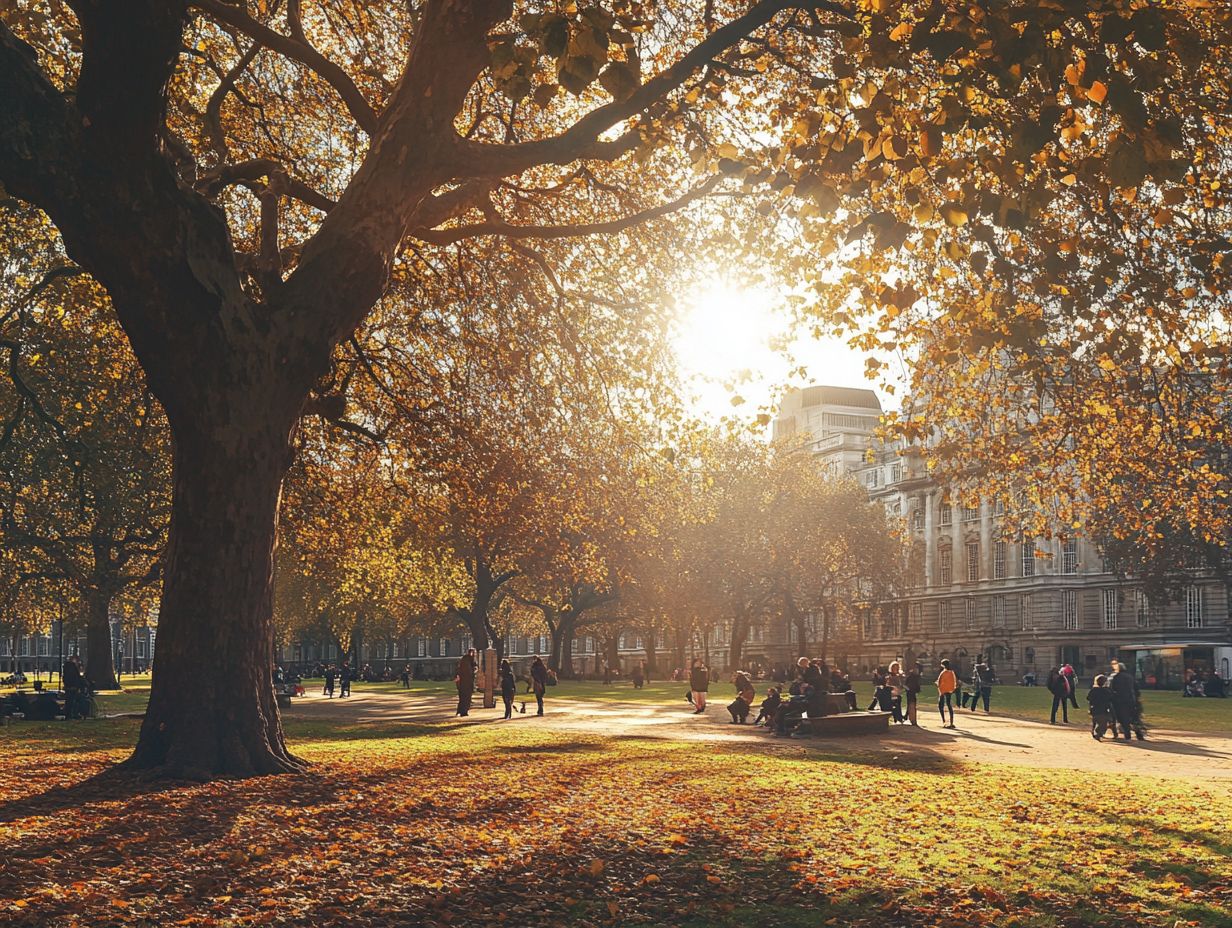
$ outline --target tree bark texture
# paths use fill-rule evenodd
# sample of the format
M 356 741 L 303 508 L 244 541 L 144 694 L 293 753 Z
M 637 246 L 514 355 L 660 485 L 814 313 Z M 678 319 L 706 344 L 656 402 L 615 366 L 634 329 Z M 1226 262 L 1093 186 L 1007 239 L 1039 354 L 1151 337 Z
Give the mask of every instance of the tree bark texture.
M 110 614 L 111 595 L 105 591 L 95 590 L 87 595 L 87 606 L 85 672 L 96 690 L 114 690 L 120 688 L 115 673 L 111 633 Z

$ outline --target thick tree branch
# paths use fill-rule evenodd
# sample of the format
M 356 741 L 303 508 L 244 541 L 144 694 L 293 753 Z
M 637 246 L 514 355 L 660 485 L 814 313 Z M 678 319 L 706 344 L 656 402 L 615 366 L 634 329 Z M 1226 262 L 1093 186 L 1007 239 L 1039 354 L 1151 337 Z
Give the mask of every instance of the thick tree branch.
M 684 84 L 691 75 L 768 23 L 781 12 L 794 9 L 819 10 L 850 18 L 854 14 L 845 5 L 828 0 L 762 0 L 745 14 L 716 29 L 673 64 L 650 79 L 625 100 L 610 103 L 592 110 L 559 135 L 536 141 L 512 144 L 499 144 L 462 141 L 458 176 L 510 177 L 541 164 L 567 164 L 580 159 L 609 160 L 626 152 L 637 144 L 636 133 L 625 133 L 615 141 L 601 141 L 599 137 L 614 127 L 642 113 Z
M 452 244 L 464 239 L 487 235 L 498 235 L 513 239 L 557 239 L 599 234 L 614 234 L 667 215 L 682 208 L 713 191 L 722 178 L 716 175 L 672 201 L 616 219 L 602 222 L 565 225 L 517 225 L 498 219 L 440 230 L 416 230 L 412 233 L 418 238 L 436 245 Z

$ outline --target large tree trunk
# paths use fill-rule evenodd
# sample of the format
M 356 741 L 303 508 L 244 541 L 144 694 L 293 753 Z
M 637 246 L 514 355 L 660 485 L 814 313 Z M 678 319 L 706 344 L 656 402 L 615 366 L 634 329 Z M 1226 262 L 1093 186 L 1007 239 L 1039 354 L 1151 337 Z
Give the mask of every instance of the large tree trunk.
M 643 636 L 645 656 L 645 670 L 647 679 L 649 679 L 651 673 L 657 671 L 656 630 L 652 627 L 648 627 L 644 632 Z
M 138 744 L 129 764 L 138 768 L 157 768 L 172 775 L 204 780 L 217 774 L 243 776 L 302 770 L 306 766 L 287 751 L 272 686 L 272 570 L 281 482 L 289 459 L 290 420 L 285 431 L 264 422 L 247 429 L 246 411 L 233 409 L 230 427 L 195 433 L 187 443 L 176 433 L 172 517 L 151 696 Z
M 87 593 L 86 654 L 86 674 L 95 688 L 99 690 L 114 690 L 120 688 L 115 674 L 110 619 L 110 606 L 113 598 L 109 592 L 95 589 Z

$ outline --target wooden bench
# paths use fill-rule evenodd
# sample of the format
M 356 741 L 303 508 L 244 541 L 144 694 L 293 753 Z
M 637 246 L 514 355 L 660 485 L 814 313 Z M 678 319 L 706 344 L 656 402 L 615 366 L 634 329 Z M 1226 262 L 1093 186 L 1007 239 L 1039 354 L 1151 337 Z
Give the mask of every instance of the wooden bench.
M 804 717 L 801 721 L 799 731 L 819 736 L 847 736 L 861 734 L 874 734 L 888 731 L 891 713 L 879 711 L 846 711 L 838 713 L 815 717 Z

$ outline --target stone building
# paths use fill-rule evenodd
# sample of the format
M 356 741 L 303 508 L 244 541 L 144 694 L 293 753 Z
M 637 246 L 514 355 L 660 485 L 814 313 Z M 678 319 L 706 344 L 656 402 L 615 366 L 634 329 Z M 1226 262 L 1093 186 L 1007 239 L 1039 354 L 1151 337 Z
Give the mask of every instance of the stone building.
M 857 625 L 858 644 L 852 644 L 849 662 L 859 669 L 902 657 L 922 659 L 931 670 L 943 656 L 955 660 L 966 675 L 978 654 L 986 655 L 1004 682 L 1016 682 L 1029 672 L 1042 682 L 1050 668 L 1069 662 L 1086 678 L 1105 669 L 1114 656 L 1133 663 L 1144 686 L 1176 687 L 1188 666 L 1215 671 L 1227 679 L 1232 668 L 1232 624 L 1227 586 L 1206 568 L 1189 571 L 1180 581 L 1179 601 L 1152 606 L 1139 585 L 1108 570 L 1097 547 L 1086 538 L 1004 538 L 1001 531 L 1002 505 L 985 500 L 966 506 L 928 476 L 917 448 L 877 443 L 872 421 L 861 434 L 859 421 L 837 417 L 850 415 L 852 394 L 873 392 L 814 386 L 790 396 L 779 413 L 783 434 L 811 433 L 808 446 L 827 470 L 854 475 L 893 514 L 903 519 L 911 553 L 908 588 L 901 600 L 869 607 Z M 836 455 L 835 426 L 842 422 L 841 447 L 865 449 L 859 460 Z M 860 416 L 869 420 L 881 411 L 869 402 Z

